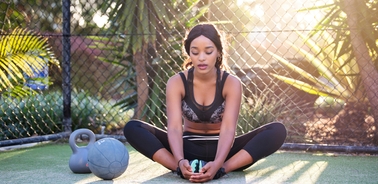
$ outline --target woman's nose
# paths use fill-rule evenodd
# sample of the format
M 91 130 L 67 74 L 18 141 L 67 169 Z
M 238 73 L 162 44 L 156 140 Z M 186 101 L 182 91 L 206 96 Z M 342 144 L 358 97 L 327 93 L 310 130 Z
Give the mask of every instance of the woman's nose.
M 206 58 L 206 54 L 202 52 L 200 54 L 199 52 L 199 57 L 198 58 L 200 61 L 204 61 Z

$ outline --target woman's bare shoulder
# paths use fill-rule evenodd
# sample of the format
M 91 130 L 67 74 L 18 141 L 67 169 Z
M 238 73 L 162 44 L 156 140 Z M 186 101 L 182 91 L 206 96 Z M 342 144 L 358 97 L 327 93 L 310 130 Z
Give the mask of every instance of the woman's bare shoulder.
M 179 73 L 176 73 L 176 74 L 170 77 L 167 82 L 166 87 L 167 92 L 171 91 L 172 92 L 176 93 L 177 92 L 181 94 L 182 96 L 184 93 L 184 87 L 185 87 L 182 79 Z M 181 72 L 185 74 L 185 71 Z
M 180 73 L 184 73 L 185 77 L 186 75 L 186 71 L 182 71 L 182 72 L 177 73 L 170 77 L 167 82 L 167 85 L 172 84 L 176 84 L 181 82 L 182 83 L 181 80 L 182 82 L 182 79 L 180 75 Z
M 229 87 L 236 86 L 240 86 L 241 84 L 241 80 L 239 79 L 240 78 L 234 75 L 229 73 L 225 82 L 225 86 L 228 86 L 226 87 L 231 86 Z
M 242 90 L 242 86 L 241 81 L 237 76 L 230 74 L 229 74 L 226 79 L 225 84 L 224 82 L 223 93 L 224 97 L 228 95 L 226 94 L 241 94 Z

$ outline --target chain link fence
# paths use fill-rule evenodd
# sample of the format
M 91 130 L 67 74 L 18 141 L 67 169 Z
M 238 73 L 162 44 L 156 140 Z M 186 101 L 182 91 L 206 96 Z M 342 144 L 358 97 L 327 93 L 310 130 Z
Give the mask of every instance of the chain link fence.
M 89 128 L 98 134 L 123 135 L 122 128 L 129 119 L 138 118 L 162 128 L 166 128 L 165 101 L 165 85 L 168 78 L 180 70 L 184 59 L 181 47 L 186 31 L 197 23 L 206 22 L 214 23 L 224 34 L 227 41 L 227 60 L 233 74 L 240 78 L 244 86 L 243 102 L 237 129 L 239 135 L 271 121 L 280 120 L 288 127 L 287 149 L 303 149 L 303 145 L 333 145 L 337 147 L 326 146 L 319 149 L 337 149 L 341 146 L 368 146 L 365 150 L 373 149 L 376 126 L 374 122 L 374 106 L 369 98 L 368 91 L 374 91 L 374 83 L 367 87 L 363 80 L 362 73 L 368 71 L 361 68 L 355 58 L 358 54 L 352 52 L 350 33 L 347 20 L 340 4 L 349 1 L 295 0 L 225 0 L 221 1 L 167 0 L 158 1 L 148 0 L 99 1 L 83 0 L 44 1 L 36 0 L 1 0 L 0 12 L 3 37 L 11 34 L 10 30 L 20 27 L 32 30 L 46 38 L 61 65 L 50 65 L 47 69 L 49 85 L 44 89 L 36 89 L 37 94 L 15 99 L 4 94 L 9 89 L 2 89 L 0 101 L 0 141 L 5 141 L 52 135 L 73 131 L 79 128 Z M 377 72 L 378 64 L 374 45 L 366 41 L 372 61 L 372 68 Z M 324 17 L 331 18 L 332 7 L 340 9 L 340 18 L 329 24 Z M 365 8 L 376 11 L 377 1 L 368 1 Z M 365 28 L 375 31 L 376 21 Z M 372 36 L 376 39 L 377 35 L 367 35 L 361 30 L 364 38 Z M 2 63 L 2 70 L 6 69 Z

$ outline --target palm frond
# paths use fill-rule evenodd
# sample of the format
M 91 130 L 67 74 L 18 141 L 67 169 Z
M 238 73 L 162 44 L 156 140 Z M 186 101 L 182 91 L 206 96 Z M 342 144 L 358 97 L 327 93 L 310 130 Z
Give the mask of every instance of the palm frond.
M 297 32 L 300 37 L 308 47 L 310 51 L 308 51 L 303 48 L 288 42 L 288 44 L 298 52 L 308 62 L 315 67 L 316 67 L 321 77 L 316 77 L 285 59 L 269 51 L 267 52 L 270 54 L 281 63 L 307 80 L 311 83 L 306 83 L 298 80 L 275 74 L 270 74 L 274 77 L 284 82 L 308 93 L 323 96 L 330 96 L 347 101 L 348 100 L 357 100 L 356 94 L 362 94 L 361 89 L 357 90 L 355 86 L 358 86 L 359 80 L 358 76 L 359 70 L 355 60 L 353 60 L 347 55 L 341 55 L 338 53 L 343 51 L 343 46 L 335 50 L 333 37 L 326 32 L 318 32 L 319 34 L 311 35 L 313 36 L 318 35 L 324 42 L 323 44 Z M 340 44 L 343 45 L 343 44 L 340 40 Z
M 5 91 L 9 91 L 22 84 L 25 83 L 26 79 L 32 77 L 36 73 L 40 73 L 46 67 L 51 63 L 59 66 L 58 63 L 59 63 L 52 53 L 46 38 L 31 31 L 24 29 L 16 28 L 11 32 L 0 37 L 0 93 L 3 93 Z M 14 92 L 20 91 L 19 89 Z M 23 92 L 22 94 L 28 94 Z

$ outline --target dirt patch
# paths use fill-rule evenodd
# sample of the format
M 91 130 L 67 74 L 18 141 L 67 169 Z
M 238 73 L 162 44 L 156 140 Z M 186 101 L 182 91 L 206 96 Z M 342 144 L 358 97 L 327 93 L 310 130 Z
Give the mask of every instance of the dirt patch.
M 356 146 L 360 146 L 373 145 L 373 138 L 374 132 L 376 128 L 374 124 L 374 118 L 368 114 L 368 107 L 366 104 L 352 103 L 347 103 L 344 107 L 338 114 L 333 117 L 327 117 L 326 115 L 317 113 L 314 115 L 313 120 L 305 123 L 306 131 L 306 137 L 307 137 L 315 142 L 313 143 L 324 144 L 351 145 Z

